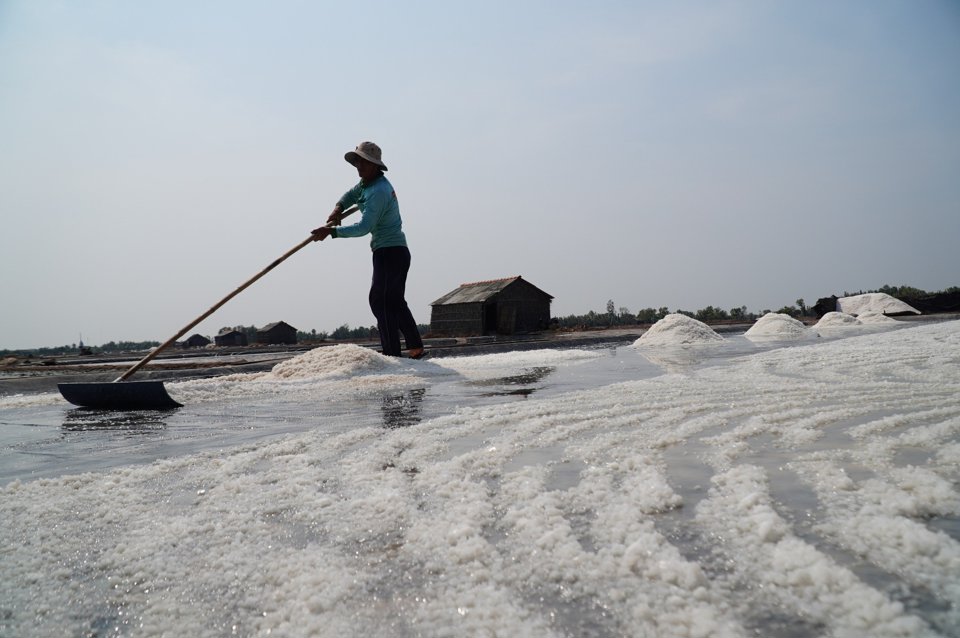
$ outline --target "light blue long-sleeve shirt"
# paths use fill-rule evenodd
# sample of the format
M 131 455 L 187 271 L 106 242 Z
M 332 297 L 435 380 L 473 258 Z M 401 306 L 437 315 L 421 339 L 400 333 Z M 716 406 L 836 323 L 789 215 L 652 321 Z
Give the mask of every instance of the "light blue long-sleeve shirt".
M 344 209 L 354 204 L 358 205 L 362 214 L 360 221 L 355 224 L 336 228 L 333 237 L 359 237 L 371 233 L 371 250 L 382 248 L 407 245 L 403 231 L 397 196 L 392 186 L 385 176 L 381 175 L 367 184 L 360 182 L 341 197 L 338 203 Z

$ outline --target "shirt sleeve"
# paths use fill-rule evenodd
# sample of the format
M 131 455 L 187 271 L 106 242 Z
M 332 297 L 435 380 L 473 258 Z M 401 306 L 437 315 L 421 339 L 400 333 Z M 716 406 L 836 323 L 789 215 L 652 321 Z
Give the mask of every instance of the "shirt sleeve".
M 345 210 L 352 205 L 358 202 L 362 193 L 362 181 L 353 187 L 344 194 L 337 203 Z
M 341 238 L 346 237 L 360 237 L 371 232 L 387 209 L 390 202 L 392 191 L 382 188 L 368 188 L 364 194 L 361 210 L 362 215 L 360 221 L 350 226 L 342 226 L 337 228 L 336 236 Z M 352 193 L 353 189 L 346 194 Z

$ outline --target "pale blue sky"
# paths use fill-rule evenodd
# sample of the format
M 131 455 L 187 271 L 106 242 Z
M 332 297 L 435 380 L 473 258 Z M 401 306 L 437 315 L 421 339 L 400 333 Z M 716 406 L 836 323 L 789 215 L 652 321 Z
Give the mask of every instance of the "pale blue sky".
M 554 296 L 553 315 L 603 311 L 609 298 L 634 311 L 646 307 L 694 310 L 710 305 L 758 311 L 834 293 L 903 283 L 934 290 L 960 283 L 960 3 L 952 1 L 746 2 L 194 2 L 64 2 L 0 0 L 0 208 L 4 239 L 0 253 L 0 349 L 118 340 L 165 339 L 308 234 L 357 178 L 342 154 L 367 138 L 380 144 L 398 194 L 413 258 L 407 296 L 417 321 L 429 323 L 429 303 L 463 282 L 520 275 Z M 333 240 L 307 247 L 195 329 L 211 336 L 220 326 L 285 321 L 303 330 L 374 324 L 365 299 L 371 271 L 368 241 Z

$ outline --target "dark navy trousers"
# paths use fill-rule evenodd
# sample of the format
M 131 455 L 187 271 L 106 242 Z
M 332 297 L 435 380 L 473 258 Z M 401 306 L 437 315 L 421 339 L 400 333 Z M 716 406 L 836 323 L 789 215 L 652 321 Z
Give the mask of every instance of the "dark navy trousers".
M 405 299 L 405 284 L 411 261 L 411 254 L 406 246 L 396 246 L 376 249 L 373 253 L 373 275 L 369 297 L 370 307 L 377 320 L 377 324 L 383 355 L 400 356 L 401 351 L 400 334 L 402 333 L 407 349 L 421 348 L 423 344 L 415 321 Z

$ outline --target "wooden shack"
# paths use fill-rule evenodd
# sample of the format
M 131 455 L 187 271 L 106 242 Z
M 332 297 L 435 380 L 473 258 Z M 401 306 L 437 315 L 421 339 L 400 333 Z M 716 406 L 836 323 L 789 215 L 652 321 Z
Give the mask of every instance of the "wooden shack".
M 269 324 L 257 330 L 256 339 L 257 343 L 264 344 L 297 344 L 297 330 L 285 322 L 281 321 Z
M 248 345 L 248 340 L 247 336 L 244 332 L 234 329 L 232 330 L 225 330 L 214 337 L 215 344 L 222 347 L 227 346 L 244 346 Z
M 182 343 L 182 348 L 200 348 L 205 347 L 211 343 L 210 339 L 198 333 L 192 335 Z
M 509 278 L 466 283 L 431 303 L 431 334 L 438 336 L 459 336 L 524 333 L 546 329 L 550 321 L 550 305 L 553 297 L 516 275 Z

